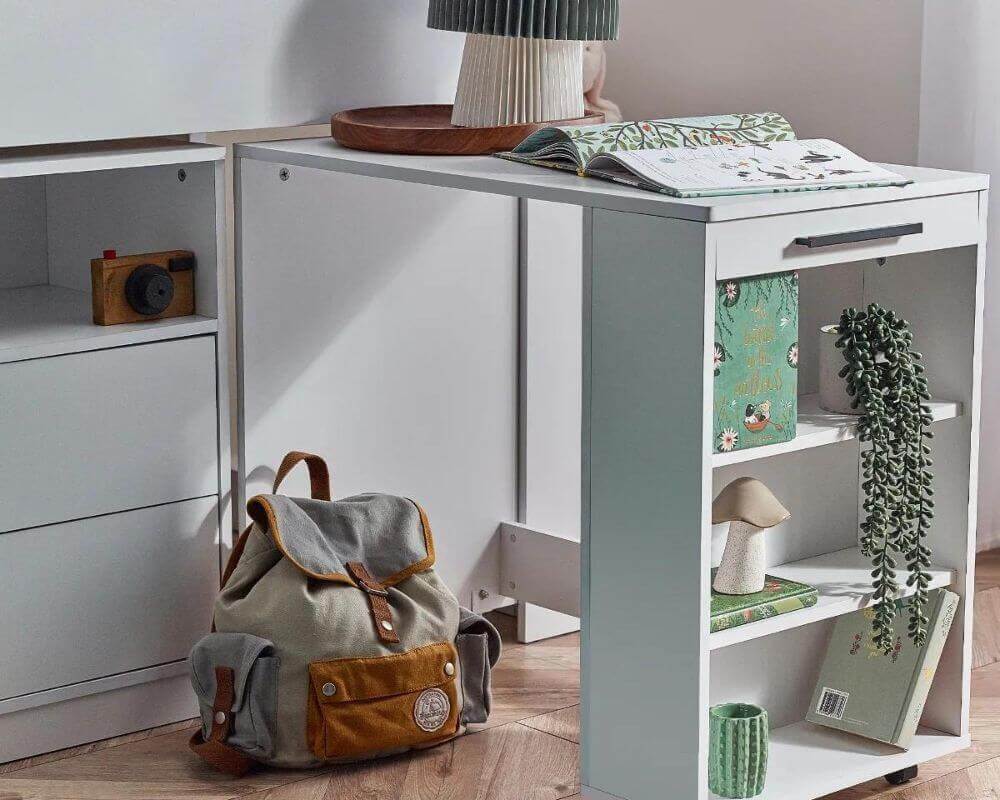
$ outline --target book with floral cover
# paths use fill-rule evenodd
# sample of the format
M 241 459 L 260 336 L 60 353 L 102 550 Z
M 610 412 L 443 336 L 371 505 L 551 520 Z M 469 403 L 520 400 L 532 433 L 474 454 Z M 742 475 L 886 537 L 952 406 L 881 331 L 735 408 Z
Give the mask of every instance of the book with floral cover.
M 795 134 L 789 122 L 778 113 L 762 113 L 647 120 L 586 126 L 549 127 L 532 134 L 512 151 L 498 154 L 502 158 L 542 166 L 573 171 L 583 175 L 587 164 L 594 156 L 615 152 L 712 145 L 729 145 L 748 142 L 770 142 L 796 139 Z
M 710 629 L 712 633 L 747 624 L 815 605 L 818 599 L 818 593 L 815 587 L 766 574 L 764 589 L 760 592 L 747 595 L 726 595 L 712 591 Z M 712 569 L 713 578 L 716 571 Z

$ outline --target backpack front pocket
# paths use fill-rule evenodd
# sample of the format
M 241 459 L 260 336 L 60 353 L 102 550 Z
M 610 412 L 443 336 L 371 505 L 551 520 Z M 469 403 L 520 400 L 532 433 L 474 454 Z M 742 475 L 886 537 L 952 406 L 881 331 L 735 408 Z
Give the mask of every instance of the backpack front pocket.
M 391 656 L 314 662 L 309 665 L 310 686 L 307 714 L 307 736 L 310 748 L 317 757 L 325 759 L 347 759 L 374 755 L 437 743 L 453 736 L 458 732 L 460 710 L 456 682 L 458 659 L 454 645 L 442 642 Z

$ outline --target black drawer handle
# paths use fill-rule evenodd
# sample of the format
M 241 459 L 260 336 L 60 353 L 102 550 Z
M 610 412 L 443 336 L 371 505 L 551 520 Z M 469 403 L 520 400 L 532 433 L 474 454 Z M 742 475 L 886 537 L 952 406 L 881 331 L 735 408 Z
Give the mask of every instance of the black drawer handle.
M 892 226 L 805 237 L 797 237 L 793 242 L 798 245 L 810 248 L 817 248 L 843 244 L 906 236 L 923 232 L 923 223 L 912 223 Z

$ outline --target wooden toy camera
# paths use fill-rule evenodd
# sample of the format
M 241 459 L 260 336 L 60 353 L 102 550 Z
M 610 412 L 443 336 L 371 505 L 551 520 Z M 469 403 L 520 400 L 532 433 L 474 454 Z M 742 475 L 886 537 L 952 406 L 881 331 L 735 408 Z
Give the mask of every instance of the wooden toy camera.
M 194 314 L 194 279 L 195 257 L 191 251 L 178 250 L 118 257 L 115 251 L 104 251 L 104 257 L 91 260 L 92 303 L 94 324 L 113 325 L 189 315 Z

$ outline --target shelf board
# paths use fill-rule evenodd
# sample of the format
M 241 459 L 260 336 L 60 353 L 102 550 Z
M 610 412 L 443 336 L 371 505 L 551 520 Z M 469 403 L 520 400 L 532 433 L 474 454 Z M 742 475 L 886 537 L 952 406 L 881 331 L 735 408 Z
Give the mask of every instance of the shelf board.
M 93 325 L 90 294 L 55 286 L 42 285 L 0 290 L 0 363 L 32 359 L 216 332 L 218 328 L 217 319 L 195 315 L 140 323 L 109 326 Z
M 871 562 L 861 554 L 860 548 L 854 547 L 807 559 L 768 568 L 768 574 L 808 584 L 819 589 L 819 598 L 815 606 L 709 634 L 710 649 L 720 648 L 849 613 L 872 604 L 871 589 Z M 952 585 L 957 575 L 954 570 L 933 566 L 929 570 L 932 589 Z
M 908 751 L 806 722 L 800 722 L 771 731 L 767 772 L 764 791 L 756 800 L 810 800 L 884 775 L 888 773 L 943 756 L 968 747 L 971 741 L 968 737 L 954 736 L 927 728 L 920 728 Z M 717 795 L 710 793 L 709 797 L 716 800 Z
M 854 439 L 857 434 L 857 417 L 852 415 L 833 414 L 820 409 L 818 394 L 799 396 L 796 437 L 790 441 L 726 453 L 713 452 L 711 465 L 715 468 Z M 929 405 L 935 422 L 963 415 L 962 403 L 954 401 L 932 401 Z
M 96 142 L 79 144 L 34 146 L 0 150 L 0 179 L 127 168 L 219 161 L 225 158 L 225 148 L 168 139 L 145 139 L 116 142 Z

